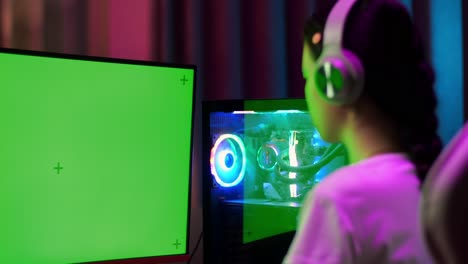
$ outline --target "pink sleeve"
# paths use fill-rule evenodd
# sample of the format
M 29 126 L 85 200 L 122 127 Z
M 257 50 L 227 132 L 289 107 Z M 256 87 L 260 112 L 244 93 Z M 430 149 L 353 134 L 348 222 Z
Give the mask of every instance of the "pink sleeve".
M 287 264 L 318 263 L 316 264 L 354 263 L 355 252 L 354 229 L 349 214 L 340 205 L 340 200 L 324 192 L 317 188 L 312 191 L 307 197 L 303 205 L 299 221 L 298 229 L 294 239 L 286 257 L 283 263 Z

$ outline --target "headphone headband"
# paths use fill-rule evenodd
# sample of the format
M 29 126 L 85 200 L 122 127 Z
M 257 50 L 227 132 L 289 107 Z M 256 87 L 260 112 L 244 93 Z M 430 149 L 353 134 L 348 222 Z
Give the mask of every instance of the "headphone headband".
M 363 89 L 364 83 L 364 69 L 359 57 L 349 50 L 344 49 L 342 42 L 344 35 L 344 31 L 347 19 L 351 10 L 358 0 L 339 0 L 332 9 L 327 19 L 324 31 L 323 51 L 318 60 L 318 66 L 316 69 L 314 79 L 315 77 L 316 86 L 319 92 L 324 99 L 331 103 L 338 104 L 345 104 L 354 102 L 360 95 Z
M 323 43 L 324 47 L 337 45 L 341 48 L 344 29 L 346 22 L 346 20 L 351 10 L 354 5 L 358 0 L 339 0 L 334 6 L 327 19 L 325 28 L 324 33 L 324 41 Z

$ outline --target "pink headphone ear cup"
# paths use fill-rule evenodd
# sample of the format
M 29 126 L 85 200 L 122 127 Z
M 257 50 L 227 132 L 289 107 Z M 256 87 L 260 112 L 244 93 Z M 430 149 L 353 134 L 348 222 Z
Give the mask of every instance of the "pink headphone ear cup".
M 362 93 L 364 87 L 365 77 L 365 71 L 362 63 L 359 57 L 352 52 L 347 50 L 343 50 L 343 56 L 346 58 L 348 70 L 349 75 L 347 79 L 350 83 L 349 85 L 350 89 L 347 93 L 347 103 L 353 103 L 359 98 Z

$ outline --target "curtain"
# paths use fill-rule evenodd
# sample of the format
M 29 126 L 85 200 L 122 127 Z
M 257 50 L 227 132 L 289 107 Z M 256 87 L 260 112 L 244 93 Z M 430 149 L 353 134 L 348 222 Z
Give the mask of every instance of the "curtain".
M 468 66 L 468 2 L 466 1 L 462 1 L 462 25 L 463 34 L 462 32 L 463 38 L 463 49 L 462 47 L 463 53 L 463 79 L 464 87 L 463 85 L 464 97 L 464 119 L 463 117 L 464 122 L 468 122 Z
M 0 20 L 0 39 L 2 46 L 27 49 L 149 60 L 197 65 L 199 97 L 203 99 L 220 99 L 302 97 L 304 84 L 300 72 L 302 45 L 302 27 L 304 22 L 314 9 L 314 0 L 257 0 L 253 1 L 243 0 L 102 0 L 98 1 L 82 0 L 0 0 L 1 5 Z M 412 0 L 401 0 L 413 12 L 413 16 L 427 45 L 426 50 L 431 58 L 431 42 L 431 2 L 438 1 Z
M 300 72 L 302 45 L 302 25 L 313 9 L 313 0 L 259 0 L 251 1 L 227 0 L 223 1 L 215 0 L 111 0 L 90 1 L 76 0 L 1 0 L 1 42 L 3 47 L 124 58 L 151 60 L 174 63 L 195 64 L 198 69 L 197 83 L 203 99 L 223 99 L 299 97 L 303 96 L 303 82 Z
M 197 84 L 203 88 L 203 99 L 223 99 L 296 97 L 303 96 L 303 84 L 300 73 L 300 61 L 302 46 L 302 26 L 307 16 L 311 13 L 313 6 L 313 1 L 300 0 L 296 1 L 276 0 L 262 0 L 250 1 L 228 0 L 224 1 L 214 0 L 165 0 L 157 2 L 154 8 L 155 26 L 155 39 L 154 56 L 155 60 L 197 64 L 199 77 Z

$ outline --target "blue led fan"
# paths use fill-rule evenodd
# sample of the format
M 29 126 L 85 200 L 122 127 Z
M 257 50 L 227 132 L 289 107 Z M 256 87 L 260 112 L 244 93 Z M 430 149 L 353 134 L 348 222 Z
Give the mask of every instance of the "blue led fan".
M 243 141 L 239 136 L 232 134 L 223 134 L 217 138 L 211 150 L 210 162 L 211 168 L 211 172 L 218 184 L 224 187 L 232 187 L 238 185 L 243 179 L 246 168 L 246 158 L 245 147 Z

